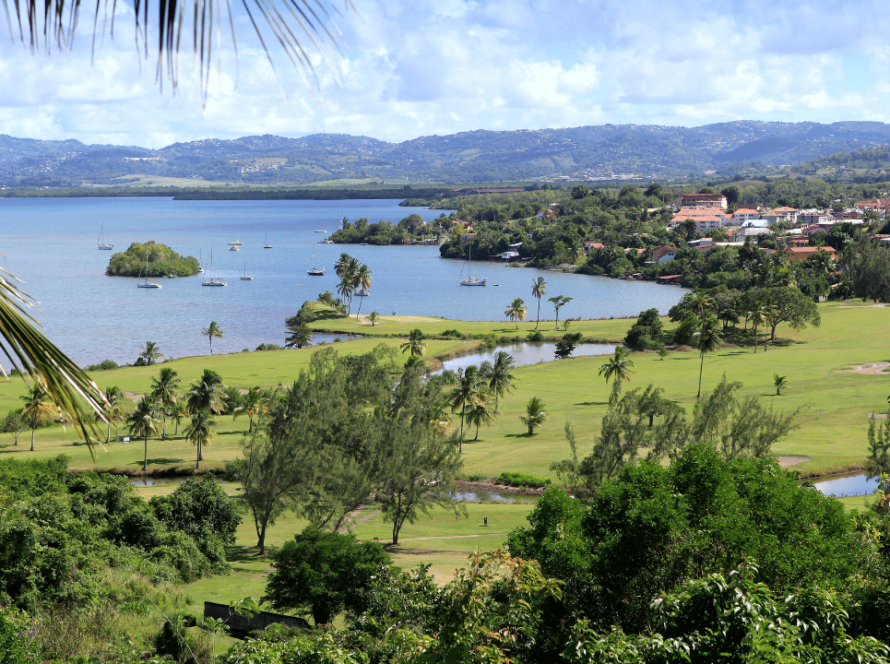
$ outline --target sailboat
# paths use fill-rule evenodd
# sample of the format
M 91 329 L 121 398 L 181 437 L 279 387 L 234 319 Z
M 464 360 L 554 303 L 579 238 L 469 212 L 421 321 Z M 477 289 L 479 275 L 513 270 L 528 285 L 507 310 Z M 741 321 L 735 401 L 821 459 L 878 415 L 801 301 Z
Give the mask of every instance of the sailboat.
M 204 269 L 201 264 L 202 262 L 202 252 L 199 248 L 199 260 L 198 273 L 204 273 Z
M 468 253 L 468 278 L 460 280 L 460 285 L 465 286 L 486 286 L 486 278 L 484 277 L 480 279 L 472 277 L 471 269 L 472 261 L 471 252 L 471 248 Z
M 243 242 L 239 240 L 235 239 L 234 224 L 233 222 L 233 240 L 227 244 L 236 247 L 243 245 Z M 234 249 L 231 250 L 237 251 L 238 249 L 236 248 Z
M 163 287 L 159 284 L 152 282 L 148 279 L 148 261 L 147 257 L 148 251 L 146 248 L 145 275 L 145 282 L 137 282 L 137 288 L 156 289 L 162 288 Z
M 268 239 L 268 233 L 266 233 L 264 245 L 263 249 L 270 249 L 273 247 L 269 244 Z
M 246 262 L 244 262 L 244 273 L 242 277 L 239 278 L 243 281 L 251 281 L 254 279 L 253 276 L 249 275 L 246 274 Z
M 211 253 L 210 272 L 211 276 L 210 280 L 202 280 L 202 286 L 217 287 L 223 287 L 227 286 L 227 282 L 220 280 L 216 279 L 212 276 L 213 272 L 213 261 L 212 248 Z
M 97 244 L 97 249 L 102 250 L 109 250 L 113 249 L 113 244 L 109 242 L 104 233 L 104 222 L 101 227 L 100 234 Z
M 324 276 L 325 272 L 325 268 L 319 268 L 315 267 L 315 244 L 313 244 L 312 256 L 311 261 L 313 266 L 311 269 L 307 270 L 307 274 L 311 276 Z

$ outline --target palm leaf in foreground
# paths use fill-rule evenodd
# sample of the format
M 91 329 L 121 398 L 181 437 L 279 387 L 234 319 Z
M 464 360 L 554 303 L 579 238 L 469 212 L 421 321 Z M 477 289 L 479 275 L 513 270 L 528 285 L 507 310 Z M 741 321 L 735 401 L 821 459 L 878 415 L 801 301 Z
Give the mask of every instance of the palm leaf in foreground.
M 24 373 L 33 377 L 39 382 L 56 405 L 71 418 L 93 454 L 93 438 L 98 440 L 101 436 L 91 411 L 96 413 L 107 422 L 107 402 L 104 394 L 95 382 L 34 326 L 40 324 L 24 309 L 31 306 L 31 297 L 19 289 L 7 278 L 14 279 L 7 271 L 0 269 L 0 349 L 7 358 Z

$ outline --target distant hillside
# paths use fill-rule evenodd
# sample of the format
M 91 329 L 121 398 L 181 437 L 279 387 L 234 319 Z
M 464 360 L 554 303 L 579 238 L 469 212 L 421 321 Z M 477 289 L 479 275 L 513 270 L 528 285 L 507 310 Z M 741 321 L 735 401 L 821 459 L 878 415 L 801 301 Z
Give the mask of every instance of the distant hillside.
M 807 163 L 818 170 L 818 159 L 841 159 L 835 153 L 859 153 L 868 149 L 890 147 L 890 125 L 876 122 L 843 122 L 834 124 L 739 121 L 692 128 L 645 125 L 604 125 L 559 129 L 504 131 L 471 131 L 445 136 L 428 136 L 393 144 L 368 137 L 328 134 L 289 138 L 267 135 L 228 140 L 212 139 L 173 144 L 157 151 L 136 147 L 85 145 L 77 141 L 43 141 L 0 136 L 0 187 L 81 187 L 136 182 L 139 176 L 249 185 L 295 185 L 338 180 L 388 183 L 426 182 L 447 184 L 564 178 L 597 180 L 686 178 L 712 174 L 758 173 L 764 170 Z

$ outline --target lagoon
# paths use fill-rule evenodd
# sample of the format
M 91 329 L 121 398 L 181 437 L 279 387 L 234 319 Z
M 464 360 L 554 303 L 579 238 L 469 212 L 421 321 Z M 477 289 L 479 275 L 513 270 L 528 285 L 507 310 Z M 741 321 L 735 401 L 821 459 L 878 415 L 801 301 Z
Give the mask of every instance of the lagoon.
M 414 212 L 431 221 L 442 212 L 419 208 L 398 207 L 398 200 L 308 201 L 176 201 L 170 198 L 72 198 L 22 199 L 0 198 L 0 266 L 23 281 L 21 287 L 40 302 L 41 312 L 33 312 L 47 335 L 81 366 L 111 359 L 121 364 L 134 362 L 146 340 L 156 341 L 166 358 L 209 354 L 209 343 L 200 331 L 215 320 L 225 335 L 213 343 L 215 353 L 237 352 L 264 343 L 284 344 L 284 318 L 294 315 L 304 301 L 313 299 L 326 290 L 335 292 L 334 260 L 344 251 L 356 257 L 374 271 L 371 293 L 362 304 L 362 312 L 435 316 L 463 320 L 505 320 L 503 312 L 516 296 L 525 299 L 531 321 L 536 317 L 536 302 L 531 295 L 532 282 L 541 275 L 548 283 L 541 309 L 542 320 L 554 316 L 546 297 L 564 295 L 574 299 L 560 310 L 560 318 L 601 318 L 634 316 L 653 307 L 664 313 L 684 295 L 684 289 L 645 283 L 512 267 L 503 264 L 477 263 L 473 275 L 488 277 L 488 288 L 466 288 L 458 285 L 465 263 L 441 259 L 436 246 L 396 246 L 316 245 L 317 262 L 327 270 L 323 278 L 306 275 L 313 244 L 322 242 L 337 226 L 340 217 L 395 222 Z M 108 277 L 103 273 L 112 254 L 126 249 L 130 243 L 153 240 L 168 245 L 181 254 L 200 257 L 209 276 L 211 248 L 213 253 L 213 276 L 227 280 L 228 288 L 201 288 L 201 276 L 160 281 L 161 290 L 137 289 L 135 278 Z M 101 227 L 116 247 L 110 252 L 95 248 Z M 229 252 L 227 243 L 234 238 L 244 242 L 239 252 Z M 239 280 L 245 269 L 255 280 Z M 262 248 L 267 235 L 272 249 Z

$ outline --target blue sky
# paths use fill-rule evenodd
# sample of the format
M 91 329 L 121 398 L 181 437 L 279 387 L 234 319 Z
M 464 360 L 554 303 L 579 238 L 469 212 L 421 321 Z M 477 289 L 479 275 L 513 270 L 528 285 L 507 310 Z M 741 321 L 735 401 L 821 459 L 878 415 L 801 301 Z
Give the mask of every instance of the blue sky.
M 131 5 L 118 1 L 114 38 L 101 37 L 91 58 L 91 19 L 81 18 L 79 35 L 69 53 L 35 54 L 10 36 L 0 17 L 0 135 L 159 147 L 175 142 L 270 133 L 294 137 L 321 132 L 363 135 L 390 141 L 479 129 L 504 130 L 605 124 L 653 124 L 690 126 L 744 119 L 792 122 L 858 120 L 890 121 L 890 48 L 884 39 L 890 25 L 890 4 L 863 0 L 838 3 L 777 0 L 476 0 L 353 0 L 354 11 L 333 0 L 342 13 L 331 25 L 341 32 L 344 46 L 325 55 L 312 51 L 316 78 L 311 89 L 280 52 L 272 48 L 273 72 L 241 8 L 233 2 L 238 50 L 236 58 L 223 18 L 222 45 L 213 59 L 206 105 L 202 105 L 198 74 L 187 41 L 181 51 L 179 92 L 155 82 L 155 59 L 141 57 L 134 47 Z

